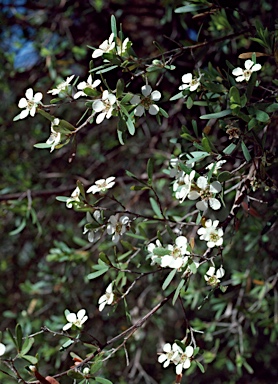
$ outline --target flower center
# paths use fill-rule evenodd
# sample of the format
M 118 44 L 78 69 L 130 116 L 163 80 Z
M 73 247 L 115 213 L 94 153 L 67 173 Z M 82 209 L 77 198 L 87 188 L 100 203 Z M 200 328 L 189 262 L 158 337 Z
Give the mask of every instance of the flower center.
M 179 248 L 176 246 L 175 246 L 172 251 L 171 254 L 174 259 L 177 259 L 183 256 L 182 255 L 180 248 Z
M 142 98 L 142 99 L 140 103 L 147 111 L 149 108 L 153 103 L 153 101 L 149 98 L 151 97 L 146 97 Z

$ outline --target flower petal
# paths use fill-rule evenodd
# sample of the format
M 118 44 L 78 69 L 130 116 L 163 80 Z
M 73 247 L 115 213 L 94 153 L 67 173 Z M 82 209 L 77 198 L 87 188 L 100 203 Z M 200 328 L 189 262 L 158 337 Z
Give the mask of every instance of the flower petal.
M 160 100 L 161 96 L 161 93 L 158 91 L 156 90 L 152 92 L 151 95 L 151 99 L 155 101 L 156 101 Z
M 193 76 L 192 73 L 188 73 L 182 76 L 182 82 L 184 83 L 188 83 L 189 86 L 189 84 L 192 80 Z
M 141 90 L 143 95 L 146 97 L 150 95 L 152 90 L 151 86 L 147 84 L 143 86 L 142 86 Z
M 157 115 L 157 114 L 159 111 L 159 107 L 156 105 L 151 105 L 149 108 L 149 113 L 152 115 Z

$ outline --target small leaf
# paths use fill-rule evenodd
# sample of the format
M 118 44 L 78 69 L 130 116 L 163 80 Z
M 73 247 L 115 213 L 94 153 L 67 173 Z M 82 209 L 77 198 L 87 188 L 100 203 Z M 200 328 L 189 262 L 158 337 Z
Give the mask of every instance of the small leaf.
M 266 112 L 260 110 L 256 110 L 256 119 L 259 121 L 264 123 L 269 121 L 270 117 L 269 116 Z
M 181 290 L 185 283 L 185 280 L 183 279 L 182 278 L 177 288 L 176 289 L 172 302 L 173 306 L 174 305 L 179 295 Z
M 194 360 L 196 363 L 201 372 L 204 373 L 205 371 L 204 367 L 203 366 L 198 360 Z
M 223 151 L 223 153 L 227 154 L 228 155 L 229 155 L 235 150 L 236 146 L 234 143 L 232 143 L 226 147 Z
M 118 65 L 114 65 L 112 66 L 106 67 L 97 71 L 96 74 L 100 74 L 108 72 L 118 67 Z
M 175 13 L 189 13 L 209 8 L 209 5 L 201 4 L 194 4 L 192 5 L 187 5 L 179 7 L 174 10 Z
M 57 196 L 56 199 L 57 201 L 66 202 L 67 202 L 67 201 L 69 198 L 65 196 Z
M 158 218 L 163 218 L 163 216 L 161 212 L 160 208 L 157 202 L 154 198 L 151 197 L 150 199 L 150 203 L 154 212 Z
M 243 141 L 241 143 L 241 147 L 245 158 L 248 163 L 251 159 L 251 156 L 247 147 Z
M 26 224 L 26 220 L 27 219 L 23 218 L 20 224 L 17 228 L 10 232 L 9 233 L 10 236 L 13 236 L 18 234 L 25 228 Z
M 232 174 L 231 173 L 227 171 L 225 171 L 221 172 L 218 176 L 218 180 L 221 184 L 222 183 L 228 180 L 232 177 Z
M 100 377 L 95 377 L 95 381 L 102 384 L 113 384 L 110 380 Z
M 72 340 L 68 340 L 60 347 L 60 351 L 62 351 L 66 349 L 75 342 Z
M 105 268 L 104 268 L 94 272 L 87 275 L 87 278 L 90 280 L 94 279 L 104 274 L 108 271 L 109 268 L 107 267 Z
M 162 286 L 162 289 L 165 290 L 169 285 L 173 279 L 176 273 L 176 269 L 173 269 L 169 274 L 165 280 Z
M 103 364 L 102 361 L 95 361 L 97 362 L 93 362 L 90 369 L 90 374 L 92 375 L 96 373 L 96 372 L 100 370 Z
M 23 337 L 22 328 L 20 324 L 17 324 L 15 330 L 15 332 L 18 348 L 19 353 L 21 350 L 23 341 L 22 340 Z
M 151 157 L 148 161 L 147 166 L 147 171 L 149 182 L 150 185 L 152 181 L 153 171 L 154 165 L 154 161 Z
M 119 98 L 122 96 L 124 89 L 125 85 L 124 80 L 120 78 L 121 79 L 118 79 L 116 86 L 116 97 Z
M 33 365 L 36 365 L 38 363 L 38 359 L 36 357 L 28 355 L 23 355 L 25 356 L 21 356 L 21 357 Z
M 240 94 L 238 88 L 234 86 L 232 86 L 229 92 L 230 100 L 231 103 L 239 105 L 240 103 Z
M 117 37 L 117 28 L 116 19 L 114 15 L 112 15 L 111 18 L 111 30 L 114 35 L 114 37 Z
M 200 119 L 210 119 L 214 118 L 218 119 L 219 118 L 224 117 L 231 114 L 231 109 L 226 109 L 228 110 L 225 110 L 218 112 L 213 113 L 200 116 Z
M 15 346 L 18 351 L 18 347 L 17 342 L 14 336 L 9 328 L 7 328 L 7 330 L 8 334 Z
M 52 147 L 51 146 L 51 144 L 42 143 L 39 143 L 32 145 L 36 148 L 43 149 Z

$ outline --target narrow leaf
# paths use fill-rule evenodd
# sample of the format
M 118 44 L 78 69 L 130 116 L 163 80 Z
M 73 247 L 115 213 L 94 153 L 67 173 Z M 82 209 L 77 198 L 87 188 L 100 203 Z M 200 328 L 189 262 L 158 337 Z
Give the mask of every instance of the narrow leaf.
M 150 203 L 154 212 L 158 218 L 163 218 L 163 216 L 161 212 L 160 208 L 157 202 L 154 198 L 151 197 L 150 199 Z
M 230 115 L 232 111 L 230 110 L 232 109 L 229 109 L 225 110 L 218 112 L 213 113 L 200 116 L 200 119 L 207 119 L 218 118 L 216 119 L 220 118 Z
M 241 143 L 241 147 L 245 158 L 248 163 L 251 159 L 251 156 L 247 147 L 243 141 Z
M 176 273 L 176 269 L 173 269 L 169 274 L 165 280 L 162 286 L 162 289 L 165 290 L 169 285 L 173 279 Z

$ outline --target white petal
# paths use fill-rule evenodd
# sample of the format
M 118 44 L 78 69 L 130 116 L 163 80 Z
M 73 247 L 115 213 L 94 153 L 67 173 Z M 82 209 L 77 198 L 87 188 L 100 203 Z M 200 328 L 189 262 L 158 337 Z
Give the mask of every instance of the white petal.
M 94 232 L 92 231 L 90 231 L 88 235 L 88 241 L 90 242 L 94 242 L 95 236 Z M 84 235 L 84 232 L 83 233 Z
M 157 115 L 157 114 L 159 111 L 159 107 L 156 105 L 151 105 L 149 108 L 149 113 L 152 115 Z
M 247 70 L 249 70 L 254 64 L 254 62 L 253 61 L 249 59 L 250 60 L 246 60 L 244 65 Z
M 232 71 L 233 76 L 234 75 L 235 76 L 239 76 L 243 75 L 243 69 L 238 67 L 236 68 Z
M 186 359 L 184 363 L 183 364 L 183 368 L 185 369 L 189 368 L 191 364 L 190 359 Z
M 84 309 L 82 309 L 78 311 L 77 314 L 77 318 L 80 320 L 85 316 L 86 312 L 86 310 Z
M 77 99 L 82 96 L 87 96 L 83 91 L 79 91 L 75 93 L 77 94 L 74 95 L 74 99 Z
M 30 110 L 30 114 L 33 118 L 36 112 L 36 105 L 33 105 L 31 109 Z
M 167 356 L 165 354 L 161 354 L 158 358 L 158 362 L 161 363 L 163 363 L 166 359 L 167 361 Z
M 167 352 L 171 352 L 172 348 L 170 343 L 166 343 L 163 348 L 163 351 L 169 353 Z
M 196 208 L 202 211 L 205 211 L 208 207 L 208 205 L 206 201 L 205 200 L 201 200 L 203 201 L 200 201 L 196 203 Z
M 135 95 L 131 98 L 130 103 L 130 104 L 134 105 L 138 105 L 139 104 L 141 100 L 139 96 L 137 95 Z
M 252 72 L 255 72 L 261 69 L 263 67 L 259 64 L 255 64 L 252 68 Z
M 73 323 L 76 322 L 77 318 L 75 313 L 69 313 L 66 317 L 66 318 L 69 323 Z
M 209 201 L 209 205 L 213 210 L 217 210 L 221 208 L 221 204 L 219 200 L 215 198 L 210 198 Z
M 237 82 L 241 82 L 247 79 L 246 78 L 243 74 L 242 76 L 240 76 L 235 79 Z
M 43 96 L 44 95 L 40 92 L 39 92 L 35 94 L 34 97 L 34 101 L 36 102 L 40 102 L 42 100 Z
M 67 323 L 63 328 L 64 332 L 65 331 L 71 328 L 72 327 L 72 323 Z
M 211 266 L 207 272 L 206 271 L 206 275 L 211 277 L 214 276 L 215 271 L 215 267 Z
M 92 107 L 95 112 L 101 112 L 105 107 L 104 103 L 100 100 L 96 100 L 95 102 L 94 100 Z
M 106 113 L 104 112 L 102 113 L 101 113 L 97 116 L 96 120 L 96 124 L 98 124 L 102 123 L 103 119 L 104 120 Z
M 152 100 L 156 101 L 160 100 L 161 96 L 161 93 L 158 91 L 156 90 L 152 92 L 151 97 Z
M 195 191 L 190 191 L 188 195 L 188 199 L 191 200 L 195 200 L 199 198 L 200 196 L 199 192 Z
M 0 356 L 1 356 L 5 353 L 6 349 L 6 346 L 2 343 L 0 343 Z
M 29 115 L 29 111 L 30 110 L 26 109 L 22 111 L 21 111 L 20 115 L 20 119 L 23 119 Z
M 222 189 L 221 183 L 217 181 L 213 182 L 210 186 L 210 192 L 215 193 L 219 193 Z
M 108 98 L 110 105 L 113 105 L 116 101 L 116 96 L 112 94 L 109 94 L 107 98 Z
M 216 277 L 218 278 L 222 278 L 224 276 L 225 272 L 224 267 L 223 269 L 222 267 L 218 269 L 216 273 Z
M 202 190 L 206 189 L 206 188 L 208 184 L 207 178 L 203 176 L 200 176 L 197 181 L 197 185 L 200 189 L 204 189 Z
M 151 86 L 149 85 L 143 85 L 141 89 L 142 93 L 145 97 L 150 95 L 152 90 Z
M 26 108 L 28 104 L 28 100 L 27 102 L 26 98 L 21 98 L 18 104 L 18 107 L 21 108 Z
M 105 301 L 99 305 L 99 311 L 102 311 L 104 308 L 106 304 L 106 301 Z
M 143 106 L 142 105 L 138 105 L 134 110 L 134 115 L 140 117 L 142 116 L 145 110 Z
M 28 100 L 32 100 L 33 98 L 33 90 L 34 89 L 31 88 L 27 89 L 26 94 L 25 92 L 26 97 Z
M 192 80 L 193 76 L 192 73 L 188 73 L 182 76 L 182 81 L 183 83 L 187 83 L 189 84 Z
M 103 55 L 104 51 L 101 49 L 97 49 L 93 52 L 92 56 L 93 58 L 97 58 Z
M 185 350 L 186 355 L 189 357 L 191 357 L 192 356 L 194 352 L 194 348 L 191 346 L 187 346 Z
M 197 83 L 191 86 L 189 87 L 191 88 L 189 88 L 191 92 L 195 91 L 199 86 L 201 84 Z
M 176 367 L 176 374 L 179 375 L 182 373 L 182 364 L 178 364 Z

